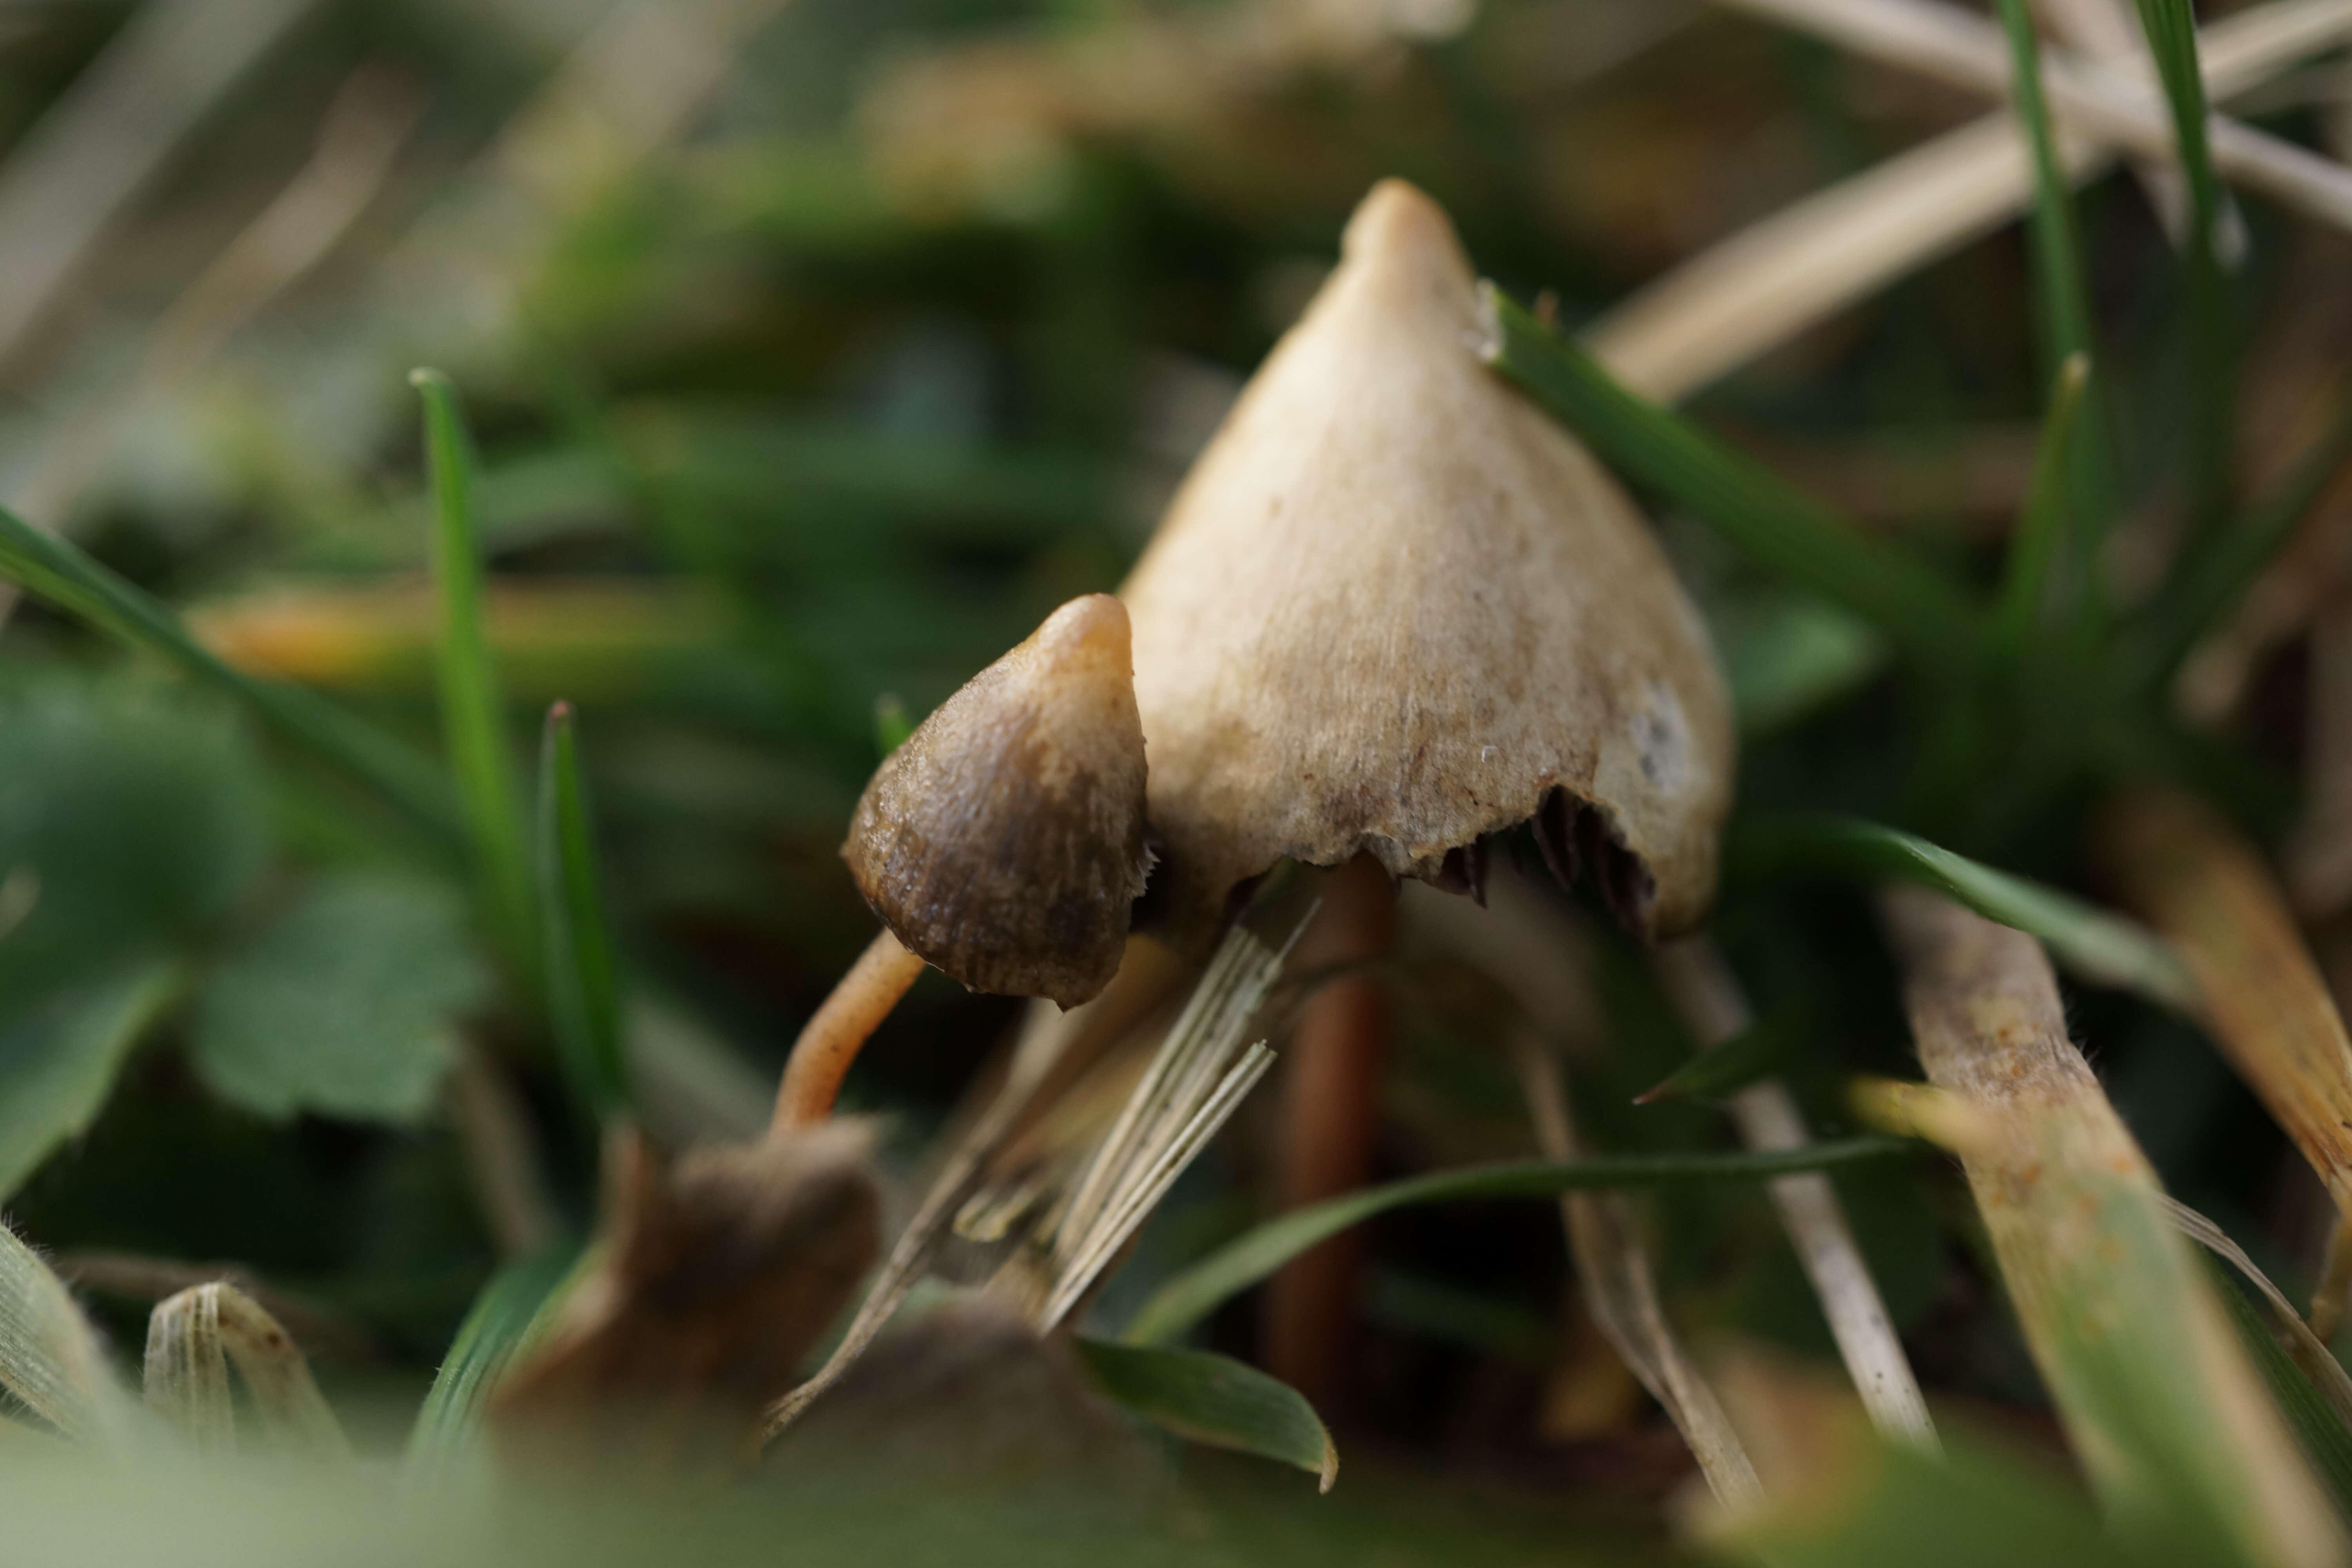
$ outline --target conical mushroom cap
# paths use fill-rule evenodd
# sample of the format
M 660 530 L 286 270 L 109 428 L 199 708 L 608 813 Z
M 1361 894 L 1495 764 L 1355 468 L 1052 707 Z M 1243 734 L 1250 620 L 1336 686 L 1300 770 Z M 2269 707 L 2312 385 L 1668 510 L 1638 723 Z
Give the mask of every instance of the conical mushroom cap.
M 1062 605 L 1024 642 L 981 672 L 930 715 L 875 773 L 859 802 L 843 853 L 866 899 L 908 949 L 974 991 L 1048 997 L 1067 1008 L 1094 997 L 1113 977 L 1147 869 L 1144 744 L 1132 680 L 1129 616 L 1116 598 L 1094 594 Z
M 1180 490 L 1122 593 L 1133 621 L 1137 691 L 1150 752 L 1150 804 L 1174 920 L 1215 914 L 1234 885 L 1288 858 L 1328 866 L 1369 850 L 1393 874 L 1474 890 L 1482 873 L 1482 836 L 1531 819 L 1558 867 L 1581 847 L 1620 916 L 1639 931 L 1665 933 L 1695 922 L 1709 903 L 1735 762 L 1728 698 L 1702 625 L 1630 500 L 1580 446 L 1479 363 L 1475 278 L 1444 212 L 1414 187 L 1391 179 L 1374 188 L 1349 223 L 1340 267 L 1257 373 Z

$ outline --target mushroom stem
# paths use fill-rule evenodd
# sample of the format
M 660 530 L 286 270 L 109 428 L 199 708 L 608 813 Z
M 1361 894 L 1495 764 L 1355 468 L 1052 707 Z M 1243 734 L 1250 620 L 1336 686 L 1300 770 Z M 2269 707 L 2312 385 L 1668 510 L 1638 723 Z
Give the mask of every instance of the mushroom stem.
M 1325 984 L 1304 1005 L 1286 1064 L 1279 1182 L 1284 1208 L 1301 1207 L 1361 1187 L 1372 1174 L 1391 1027 L 1390 998 L 1379 978 L 1354 974 Z M 1345 1232 L 1293 1260 L 1270 1281 L 1262 1323 L 1266 1368 L 1327 1414 L 1344 1406 L 1362 1248 L 1362 1231 Z M 1322 910 L 1300 944 L 1297 965 L 1311 968 L 1385 958 L 1394 946 L 1396 891 L 1384 868 L 1368 855 L 1360 855 L 1338 869 L 1326 890 Z
M 866 1041 L 903 995 L 925 964 L 887 928 L 879 932 L 807 1023 L 795 1043 L 780 1085 L 772 1128 L 777 1131 L 813 1125 L 827 1120 L 849 1068 Z

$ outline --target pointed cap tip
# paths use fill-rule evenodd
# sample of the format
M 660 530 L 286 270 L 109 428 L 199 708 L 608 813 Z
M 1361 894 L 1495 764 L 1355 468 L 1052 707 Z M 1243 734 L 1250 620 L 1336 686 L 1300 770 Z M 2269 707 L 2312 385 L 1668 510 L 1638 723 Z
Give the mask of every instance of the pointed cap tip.
M 1114 658 L 1122 672 L 1129 668 L 1131 658 L 1131 632 L 1126 607 L 1113 595 L 1097 592 L 1071 600 L 1054 612 L 1028 639 L 1028 644 L 1055 664 L 1072 659 Z
M 1348 262 L 1360 262 L 1386 256 L 1416 255 L 1444 258 L 1459 270 L 1468 271 L 1468 262 L 1450 217 L 1433 199 L 1413 184 L 1391 176 L 1378 182 L 1360 203 L 1345 226 L 1341 254 Z

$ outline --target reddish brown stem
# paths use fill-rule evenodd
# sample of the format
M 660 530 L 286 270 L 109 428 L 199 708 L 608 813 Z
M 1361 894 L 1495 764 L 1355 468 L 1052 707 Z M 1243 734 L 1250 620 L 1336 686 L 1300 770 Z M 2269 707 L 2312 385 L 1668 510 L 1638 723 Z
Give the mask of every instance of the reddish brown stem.
M 849 1067 L 866 1040 L 923 969 L 923 962 L 886 928 L 878 934 L 804 1026 L 793 1049 L 780 1086 L 772 1125 L 777 1131 L 823 1122 L 830 1114 Z
M 1303 1206 L 1361 1187 L 1372 1175 L 1379 1125 L 1380 1100 L 1391 1032 L 1389 999 L 1378 978 L 1361 975 L 1329 982 L 1307 1001 L 1287 1055 L 1279 1180 L 1284 1207 Z M 1301 1256 L 1276 1275 L 1268 1286 L 1262 1322 L 1265 1364 L 1326 1414 L 1345 1407 L 1362 1252 L 1362 1231 L 1357 1227 Z M 1295 962 L 1302 969 L 1380 959 L 1391 952 L 1395 930 L 1395 893 L 1386 871 L 1369 856 L 1358 856 L 1334 876 Z

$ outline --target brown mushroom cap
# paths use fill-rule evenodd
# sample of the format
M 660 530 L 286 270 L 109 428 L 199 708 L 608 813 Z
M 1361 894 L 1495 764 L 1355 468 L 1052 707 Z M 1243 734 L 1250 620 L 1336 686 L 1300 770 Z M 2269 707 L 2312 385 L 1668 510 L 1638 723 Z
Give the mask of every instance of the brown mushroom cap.
M 1474 891 L 1483 873 L 1483 836 L 1530 820 L 1558 868 L 1582 850 L 1622 920 L 1643 931 L 1666 933 L 1695 922 L 1712 898 L 1719 830 L 1730 801 L 1735 746 L 1727 691 L 1702 625 L 1631 501 L 1581 446 L 1478 362 L 1475 278 L 1444 213 L 1416 188 L 1391 179 L 1374 188 L 1348 225 L 1341 265 L 1255 375 L 1179 492 L 1121 595 L 1133 619 L 1136 687 L 1150 757 L 1150 801 L 1173 919 L 1213 917 L 1234 886 L 1287 858 L 1328 866 L 1369 850 L 1394 875 Z
M 1116 598 L 1094 594 L 1062 605 L 1034 634 L 950 696 L 878 769 L 860 799 L 843 853 L 864 896 L 906 947 L 974 991 L 1049 997 L 1066 1008 L 1093 998 L 1114 976 L 1146 870 L 1144 741 L 1133 688 L 1128 615 Z

